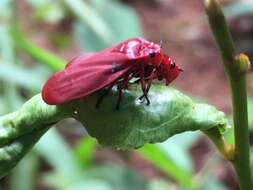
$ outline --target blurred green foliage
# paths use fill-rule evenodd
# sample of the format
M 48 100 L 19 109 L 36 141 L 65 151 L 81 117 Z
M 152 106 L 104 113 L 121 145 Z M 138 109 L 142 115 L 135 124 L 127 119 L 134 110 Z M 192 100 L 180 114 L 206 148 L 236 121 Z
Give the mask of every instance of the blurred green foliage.
M 243 1 L 239 1 L 227 6 L 226 6 L 224 10 L 227 17 L 237 17 L 245 15 L 253 15 L 253 1 L 249 0 L 245 0 Z
M 102 1 L 94 0 L 92 5 L 93 9 L 104 19 L 104 21 L 111 30 L 110 34 L 112 37 L 108 43 L 107 40 L 102 40 L 96 36 L 96 35 L 88 25 L 83 25 L 83 20 L 85 19 L 80 18 L 75 22 L 74 29 L 74 36 L 76 40 L 85 51 L 96 51 L 101 50 L 111 45 L 122 41 L 126 39 L 138 36 L 142 36 L 139 20 L 135 12 L 130 8 L 114 0 L 100 0 Z M 92 19 L 88 19 L 88 21 L 93 23 Z M 99 22 L 94 22 L 97 26 L 98 23 Z

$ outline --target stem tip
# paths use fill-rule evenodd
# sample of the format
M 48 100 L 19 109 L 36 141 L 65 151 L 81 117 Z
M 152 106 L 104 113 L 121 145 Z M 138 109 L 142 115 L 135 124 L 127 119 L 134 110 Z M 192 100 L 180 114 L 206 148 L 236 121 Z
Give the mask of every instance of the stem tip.
M 205 3 L 204 3 L 206 11 L 209 16 L 212 15 L 217 15 L 222 14 L 222 9 L 220 4 L 218 0 L 205 0 Z

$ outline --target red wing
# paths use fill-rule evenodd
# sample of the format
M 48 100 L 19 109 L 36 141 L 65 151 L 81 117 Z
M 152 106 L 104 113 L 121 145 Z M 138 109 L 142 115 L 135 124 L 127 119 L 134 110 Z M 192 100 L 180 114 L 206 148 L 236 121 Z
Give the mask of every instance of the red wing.
M 118 53 L 112 53 L 103 52 L 87 56 L 81 56 L 73 59 L 67 66 L 64 70 L 53 75 L 46 83 L 43 88 L 42 93 L 42 97 L 45 102 L 51 105 L 55 105 L 67 102 L 76 99 L 87 96 L 103 88 L 119 79 L 123 75 L 134 65 L 133 60 L 129 60 L 126 54 Z
M 78 61 L 80 61 L 84 62 L 85 60 L 90 58 L 90 57 L 95 55 L 97 53 L 86 53 L 78 56 L 76 56 L 69 61 L 66 65 L 65 68 L 67 68 L 71 65 L 81 63 Z

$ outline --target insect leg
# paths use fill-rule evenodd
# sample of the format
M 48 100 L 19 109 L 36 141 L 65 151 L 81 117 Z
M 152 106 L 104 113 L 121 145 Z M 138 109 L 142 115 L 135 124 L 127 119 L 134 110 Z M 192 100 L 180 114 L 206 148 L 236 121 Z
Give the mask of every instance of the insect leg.
M 142 66 L 142 72 L 140 74 L 140 78 L 141 86 L 143 93 L 144 96 L 147 102 L 147 105 L 151 104 L 150 103 L 149 99 L 148 98 L 146 92 L 145 94 L 146 89 L 146 85 L 145 78 L 144 73 L 145 75 L 144 70 L 144 66 Z
M 138 98 L 141 100 L 145 97 L 146 98 L 152 84 L 152 82 L 155 77 L 155 71 L 157 70 L 153 69 L 150 75 L 149 79 L 147 83 L 147 85 L 145 89 L 145 93 L 144 91 L 143 94 Z M 146 103 L 148 104 L 151 102 Z
M 117 102 L 116 106 L 116 110 L 119 110 L 120 103 L 122 99 L 122 90 L 126 89 L 127 87 L 128 82 L 132 79 L 132 76 L 129 74 L 128 74 L 124 76 L 123 81 L 121 81 L 121 83 L 119 85 L 118 91 L 119 93 Z
M 97 107 L 95 108 L 99 108 L 105 96 L 107 96 L 111 90 L 115 83 L 111 84 L 106 90 L 105 89 L 102 95 L 98 98 L 95 106 Z
M 155 72 L 155 68 L 152 72 L 148 81 L 145 93 L 147 95 L 149 91 L 152 84 L 152 82 L 154 78 Z
M 122 87 L 120 86 L 118 90 L 118 97 L 116 105 L 116 110 L 119 110 L 120 103 L 122 99 Z

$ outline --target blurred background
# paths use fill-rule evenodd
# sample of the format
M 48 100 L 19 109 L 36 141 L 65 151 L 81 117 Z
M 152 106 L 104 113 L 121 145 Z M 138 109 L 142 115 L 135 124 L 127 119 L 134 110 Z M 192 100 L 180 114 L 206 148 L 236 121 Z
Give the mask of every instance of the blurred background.
M 84 52 L 95 52 L 132 37 L 141 36 L 151 41 L 158 43 L 163 39 L 165 52 L 171 56 L 185 71 L 172 85 L 197 100 L 209 103 L 224 111 L 229 117 L 231 110 L 229 95 L 229 90 L 226 79 L 204 12 L 202 0 L 77 0 L 0 0 L 0 115 L 19 109 L 25 101 L 40 91 L 47 78 L 53 73 L 61 69 L 71 58 Z M 147 145 L 140 149 L 129 151 L 112 150 L 100 147 L 93 138 L 89 137 L 84 128 L 76 121 L 69 119 L 59 123 L 45 135 L 27 156 L 18 165 L 9 175 L 0 181 L 0 190 L 139 190 L 176 190 L 180 189 L 217 190 L 238 190 L 238 184 L 231 166 L 218 155 L 213 146 L 200 132 L 186 133 L 175 136 L 160 144 Z M 252 59 L 253 53 L 253 0 L 222 0 L 228 21 L 238 52 L 246 52 Z M 251 131 L 251 144 L 253 144 L 253 101 L 249 97 L 249 116 Z M 249 94 L 253 97 L 253 74 L 249 73 Z M 229 142 L 233 142 L 233 136 L 232 132 L 227 132 L 226 137 Z M 253 148 L 251 148 L 251 159 L 253 159 Z

